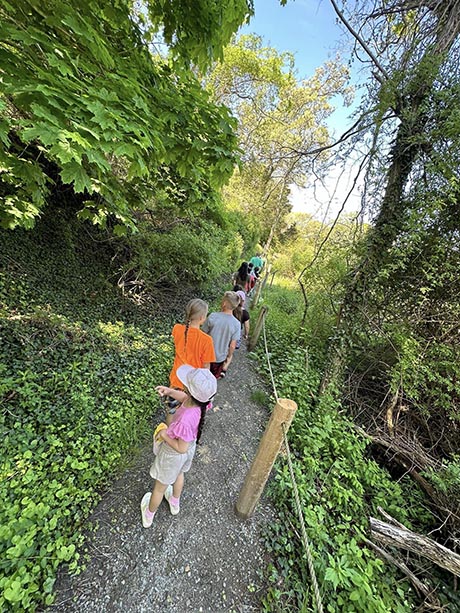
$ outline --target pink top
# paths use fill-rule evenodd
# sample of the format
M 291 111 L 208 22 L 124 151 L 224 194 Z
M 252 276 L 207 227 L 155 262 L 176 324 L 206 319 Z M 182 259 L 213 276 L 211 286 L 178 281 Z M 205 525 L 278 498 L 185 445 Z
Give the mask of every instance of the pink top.
M 201 416 L 201 410 L 199 406 L 187 407 L 181 405 L 177 410 L 172 419 L 171 423 L 165 432 L 172 438 L 175 439 L 181 439 L 187 442 L 190 442 L 196 440 L 198 432 L 198 428 Z
M 236 293 L 241 299 L 242 300 L 241 307 L 244 308 L 245 308 L 246 294 L 244 291 L 240 290 L 239 289 Z

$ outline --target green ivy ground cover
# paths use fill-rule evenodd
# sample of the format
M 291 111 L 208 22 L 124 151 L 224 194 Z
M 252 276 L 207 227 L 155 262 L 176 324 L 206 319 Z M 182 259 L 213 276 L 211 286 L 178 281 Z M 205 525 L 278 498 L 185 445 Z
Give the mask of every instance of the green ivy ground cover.
M 417 608 L 417 596 L 408 582 L 380 560 L 365 545 L 361 536 L 369 536 L 368 516 L 378 517 L 377 505 L 382 507 L 406 525 L 422 532 L 430 525 L 431 517 L 423 505 L 423 496 L 407 477 L 396 483 L 367 453 L 367 443 L 358 434 L 337 401 L 329 396 L 317 404 L 315 396 L 319 384 L 321 363 L 307 349 L 315 345 L 314 331 L 316 314 L 312 313 L 302 336 L 298 331 L 302 310 L 301 299 L 297 292 L 273 287 L 265 298 L 269 313 L 266 324 L 269 353 L 279 396 L 292 399 L 298 403 L 298 409 L 289 433 L 289 440 L 307 533 L 310 541 L 324 609 L 331 613 L 403 613 Z M 280 459 L 276 465 L 275 475 L 271 482 L 270 494 L 277 508 L 281 520 L 268 527 L 267 543 L 276 561 L 269 569 L 268 578 L 272 586 L 265 600 L 265 611 L 315 611 L 311 579 L 304 550 L 300 541 L 301 530 L 294 502 L 293 488 L 286 460 Z M 452 593 L 447 596 L 447 588 L 440 577 L 437 594 L 445 604 L 451 601 Z M 257 351 L 265 369 L 267 368 L 263 341 Z M 286 318 L 286 305 L 289 301 L 291 308 Z M 297 294 L 298 310 L 294 308 Z
M 0 427 L 2 442 L 0 474 L 0 611 L 33 611 L 40 605 L 53 602 L 53 586 L 59 564 L 67 563 L 72 572 L 78 569 L 82 525 L 99 498 L 101 489 L 111 476 L 130 458 L 138 442 L 144 438 L 155 407 L 154 383 L 165 379 L 172 359 L 172 347 L 169 339 L 170 323 L 142 316 L 117 294 L 109 280 L 109 259 L 101 246 L 74 236 L 63 224 L 50 220 L 35 234 L 1 232 L 0 305 Z

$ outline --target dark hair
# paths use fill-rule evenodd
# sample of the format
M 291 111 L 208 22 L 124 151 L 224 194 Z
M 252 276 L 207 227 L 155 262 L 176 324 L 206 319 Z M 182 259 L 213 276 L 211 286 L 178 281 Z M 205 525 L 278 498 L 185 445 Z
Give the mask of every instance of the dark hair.
M 254 266 L 255 265 L 251 262 L 249 262 L 248 267 L 248 272 L 252 271 L 252 270 Z
M 233 314 L 236 319 L 241 322 L 242 320 L 242 308 L 241 303 L 234 309 L 233 310 Z
M 243 286 L 246 283 L 248 275 L 248 264 L 247 262 L 243 262 L 239 268 L 237 272 L 237 278 L 236 276 L 237 282 L 240 280 L 243 282 Z
M 236 292 L 240 291 L 244 291 L 242 286 L 238 284 L 237 284 L 233 287 L 233 291 Z
M 260 267 L 256 267 L 254 268 L 254 272 L 257 278 L 258 276 L 259 278 L 260 272 Z
M 202 402 L 191 396 L 191 397 L 196 404 L 200 409 L 201 412 L 200 419 L 198 427 L 196 443 L 198 444 L 200 440 L 201 437 L 208 405 L 210 401 Z

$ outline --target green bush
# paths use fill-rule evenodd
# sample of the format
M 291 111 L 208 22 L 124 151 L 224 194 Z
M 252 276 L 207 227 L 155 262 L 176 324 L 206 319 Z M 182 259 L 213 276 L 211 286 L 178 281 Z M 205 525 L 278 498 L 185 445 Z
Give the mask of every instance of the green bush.
M 242 246 L 242 238 L 229 230 L 224 229 L 211 222 L 203 220 L 193 223 L 183 221 L 171 228 L 155 232 L 150 226 L 144 227 L 138 236 L 132 239 L 132 256 L 127 266 L 135 272 L 150 290 L 159 286 L 180 284 L 205 286 L 211 283 L 220 275 L 231 270 L 234 262 L 239 257 Z
M 421 528 L 430 523 L 431 517 L 423 507 L 423 497 L 419 490 L 406 478 L 396 484 L 387 472 L 367 457 L 367 442 L 359 436 L 334 397 L 322 397 L 319 403 L 315 400 L 320 376 L 318 356 L 301 342 L 309 341 L 309 335 L 298 334 L 296 319 L 285 316 L 283 302 L 276 298 L 273 302 L 269 291 L 265 298 L 269 311 L 266 325 L 270 358 L 279 396 L 297 401 L 298 409 L 288 436 L 301 502 L 301 508 L 311 548 L 325 611 L 333 613 L 402 613 L 412 609 L 416 597 L 408 583 L 401 583 L 394 570 L 387 567 L 365 545 L 362 539 L 368 532 L 368 518 L 381 506 L 406 525 Z M 271 586 L 264 601 L 265 610 L 308 611 L 313 607 L 313 593 L 305 553 L 299 537 L 301 531 L 287 461 L 278 459 L 269 491 L 277 509 L 279 520 L 267 527 L 267 545 L 274 557 L 267 576 Z M 266 369 L 263 348 L 257 349 L 262 363 L 262 369 Z

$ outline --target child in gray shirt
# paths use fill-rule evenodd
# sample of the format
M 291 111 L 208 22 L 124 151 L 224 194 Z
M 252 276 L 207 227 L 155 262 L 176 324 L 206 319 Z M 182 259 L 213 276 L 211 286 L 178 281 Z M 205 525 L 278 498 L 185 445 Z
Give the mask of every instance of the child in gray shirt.
M 211 363 L 210 367 L 211 371 L 217 379 L 224 377 L 232 359 L 237 342 L 240 338 L 241 330 L 241 323 L 233 316 L 233 310 L 239 305 L 239 298 L 235 292 L 231 291 L 226 291 L 222 299 L 221 311 L 210 314 L 202 326 L 202 330 L 211 336 L 213 340 L 216 357 L 216 362 Z

